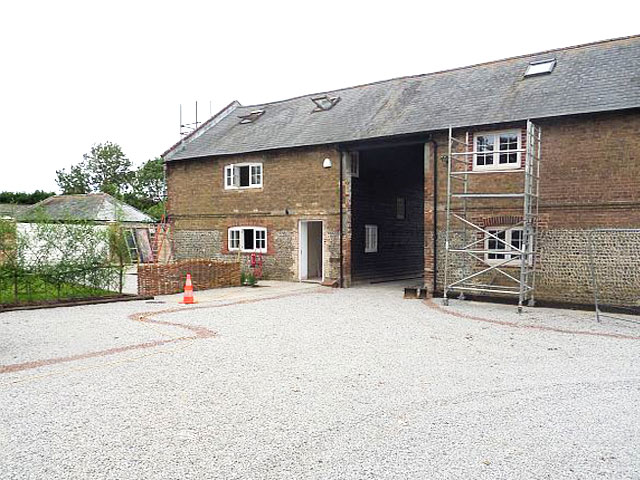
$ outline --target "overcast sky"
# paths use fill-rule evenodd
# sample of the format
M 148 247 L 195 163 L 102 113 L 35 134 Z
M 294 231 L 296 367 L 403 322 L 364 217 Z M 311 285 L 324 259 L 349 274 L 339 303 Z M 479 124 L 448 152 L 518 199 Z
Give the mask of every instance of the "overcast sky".
M 424 73 L 571 45 L 640 33 L 640 5 L 638 1 L 550 2 L 423 2 L 274 1 L 175 2 L 95 1 L 70 2 L 64 0 L 53 2 L 4 1 L 0 11 L 0 138 L 2 145 L 0 160 L 0 191 L 56 190 L 55 171 L 80 161 L 93 144 L 108 141 L 117 142 L 135 165 L 155 157 L 179 139 L 179 104 L 183 104 L 185 122 L 194 121 L 194 102 L 199 101 L 199 121 L 209 117 L 210 106 L 214 113 L 233 100 L 249 105 L 400 76 Z

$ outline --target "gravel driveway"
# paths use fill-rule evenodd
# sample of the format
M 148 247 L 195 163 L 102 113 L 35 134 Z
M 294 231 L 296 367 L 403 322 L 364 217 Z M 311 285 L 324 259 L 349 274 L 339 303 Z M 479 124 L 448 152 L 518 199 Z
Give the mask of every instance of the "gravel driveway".
M 198 306 L 176 306 L 176 296 L 163 298 L 166 303 L 135 302 L 0 314 L 0 479 L 8 479 L 431 479 L 472 478 L 531 479 L 640 478 L 640 325 L 610 320 L 596 326 L 592 313 L 532 308 L 519 317 L 510 306 L 453 301 L 446 309 L 417 300 L 402 300 L 400 289 L 382 286 L 335 290 L 309 285 L 271 282 L 262 288 L 197 292 Z

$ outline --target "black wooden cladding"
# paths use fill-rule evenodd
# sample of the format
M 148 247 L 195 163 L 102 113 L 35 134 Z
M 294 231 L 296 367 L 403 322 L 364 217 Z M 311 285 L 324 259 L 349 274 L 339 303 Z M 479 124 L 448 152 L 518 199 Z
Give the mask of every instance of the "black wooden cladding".
M 415 145 L 364 151 L 360 153 L 360 167 L 359 178 L 353 178 L 352 189 L 352 277 L 353 281 L 392 279 L 422 274 L 424 262 L 424 189 L 423 145 Z M 378 225 L 378 252 L 365 253 L 365 228 L 367 224 Z M 405 219 L 397 219 L 398 196 L 405 199 Z

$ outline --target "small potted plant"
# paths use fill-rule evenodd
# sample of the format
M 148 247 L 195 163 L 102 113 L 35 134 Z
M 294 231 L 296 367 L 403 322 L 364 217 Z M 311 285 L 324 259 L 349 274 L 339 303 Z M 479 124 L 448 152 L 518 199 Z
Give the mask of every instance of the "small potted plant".
M 244 271 L 241 275 L 241 284 L 245 286 L 253 287 L 257 286 L 257 279 L 253 273 L 244 273 Z

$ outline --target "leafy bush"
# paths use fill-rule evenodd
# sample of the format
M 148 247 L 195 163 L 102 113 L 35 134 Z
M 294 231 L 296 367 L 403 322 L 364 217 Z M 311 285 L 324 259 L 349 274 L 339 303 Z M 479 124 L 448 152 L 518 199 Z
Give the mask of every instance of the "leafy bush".
M 247 286 L 253 286 L 257 285 L 257 279 L 253 273 L 248 273 L 242 272 L 241 275 L 241 284 Z
M 0 303 L 13 303 L 94 296 L 100 296 L 122 291 L 124 265 L 131 263 L 121 227 L 117 224 L 106 226 L 80 221 L 52 222 L 41 212 L 35 212 L 30 223 L 17 223 L 0 219 Z

